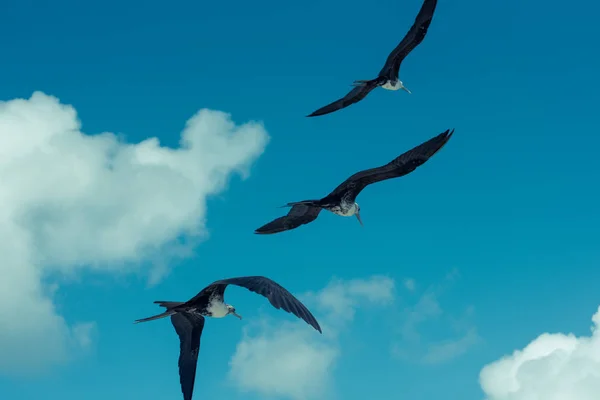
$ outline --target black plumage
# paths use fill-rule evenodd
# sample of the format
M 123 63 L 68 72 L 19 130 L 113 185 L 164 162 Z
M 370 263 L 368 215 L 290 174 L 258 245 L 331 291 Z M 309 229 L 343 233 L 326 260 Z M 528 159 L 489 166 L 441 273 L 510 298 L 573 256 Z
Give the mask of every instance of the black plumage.
M 408 174 L 424 163 L 444 146 L 453 134 L 454 130 L 446 130 L 446 131 L 406 152 L 396 158 L 384 166 L 368 169 L 354 174 L 343 182 L 324 198 L 317 200 L 307 200 L 286 204 L 292 208 L 287 215 L 274 220 L 257 229 L 254 233 L 263 234 L 271 234 L 293 229 L 313 221 L 317 218 L 321 209 L 326 209 L 339 215 L 349 216 L 356 215 L 360 223 L 360 208 L 355 200 L 359 193 L 368 185 L 388 179 L 400 177 Z
M 355 81 L 353 85 L 357 86 L 349 92 L 346 96 L 327 105 L 319 109 L 308 115 L 310 117 L 325 115 L 347 107 L 362 100 L 374 89 L 379 86 L 383 86 L 387 84 L 393 85 L 392 90 L 403 89 L 410 93 L 403 85 L 399 78 L 399 71 L 401 63 L 408 54 L 424 40 L 430 24 L 437 4 L 437 0 L 424 0 L 422 7 L 417 15 L 413 24 L 405 36 L 389 55 L 377 78 L 370 80 Z
M 287 215 L 278 218 L 264 225 L 256 230 L 255 233 L 260 234 L 273 234 L 288 230 L 294 229 L 302 225 L 310 223 L 316 219 L 323 208 L 319 206 L 301 203 L 294 204 L 290 204 L 291 208 Z
M 200 341 L 205 322 L 205 318 L 201 315 L 184 311 L 176 313 L 171 316 L 171 321 L 180 341 L 180 353 L 178 363 L 181 389 L 184 400 L 191 400 L 192 398 L 196 374 L 197 362 L 200 346 Z
M 181 388 L 184 400 L 192 400 L 200 342 L 206 316 L 219 317 L 224 317 L 230 314 L 240 317 L 233 306 L 224 303 L 224 292 L 228 285 L 234 285 L 239 286 L 266 297 L 273 306 L 293 314 L 306 322 L 318 331 L 322 332 L 316 319 L 304 304 L 283 287 L 271 279 L 261 276 L 247 276 L 220 280 L 214 282 L 203 289 L 195 296 L 186 302 L 156 301 L 154 303 L 166 308 L 165 312 L 154 316 L 134 321 L 139 323 L 171 316 L 171 321 L 180 341 L 180 353 L 178 362 Z

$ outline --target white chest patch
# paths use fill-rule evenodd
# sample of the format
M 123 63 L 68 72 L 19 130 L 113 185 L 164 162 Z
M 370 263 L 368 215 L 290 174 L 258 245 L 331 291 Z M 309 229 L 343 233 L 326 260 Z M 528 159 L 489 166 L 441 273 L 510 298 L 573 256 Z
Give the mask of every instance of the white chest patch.
M 208 310 L 210 312 L 212 317 L 217 318 L 222 318 L 228 315 L 229 311 L 227 307 L 224 303 L 220 302 L 211 302 L 207 308 L 207 312 Z
M 339 209 L 335 209 L 337 210 L 333 211 L 335 214 L 346 217 L 349 217 L 355 215 L 353 214 L 355 213 L 350 210 L 346 210 L 346 211 Z
M 383 85 L 381 87 L 387 90 L 390 90 L 395 91 L 401 89 L 402 85 L 403 84 L 398 81 L 394 82 L 388 81 Z
M 357 205 L 353 204 L 349 206 L 335 207 L 334 209 L 330 210 L 337 215 L 348 217 L 353 216 L 356 212 L 356 206 Z

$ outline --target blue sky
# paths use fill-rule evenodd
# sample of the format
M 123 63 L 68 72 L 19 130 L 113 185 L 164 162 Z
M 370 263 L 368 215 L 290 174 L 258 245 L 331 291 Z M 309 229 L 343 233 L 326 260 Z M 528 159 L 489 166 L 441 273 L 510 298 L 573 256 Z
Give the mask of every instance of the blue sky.
M 0 109 L 1 146 L 19 149 L 15 158 L 0 164 L 4 208 L 0 249 L 6 256 L 0 323 L 7 334 L 0 336 L 0 348 L 12 355 L 0 364 L 0 393 L 9 399 L 181 399 L 177 371 L 178 340 L 168 319 L 134 326 L 132 320 L 157 313 L 153 300 L 185 300 L 217 278 L 265 274 L 303 297 L 332 333 L 322 338 L 284 313 L 269 309 L 267 301 L 242 289 L 230 288 L 225 297 L 245 318 L 207 321 L 203 337 L 194 398 L 220 396 L 231 399 L 392 397 L 416 400 L 451 398 L 505 400 L 498 392 L 484 392 L 478 380 L 482 368 L 527 345 L 543 333 L 572 332 L 585 340 L 598 305 L 599 222 L 597 105 L 600 101 L 599 58 L 594 49 L 600 33 L 594 18 L 600 7 L 590 1 L 573 8 L 559 2 L 440 2 L 425 41 L 402 63 L 401 78 L 413 95 L 376 90 L 364 101 L 331 115 L 310 119 L 303 116 L 345 94 L 353 80 L 374 78 L 388 54 L 408 29 L 422 2 L 414 1 L 205 2 L 107 1 L 96 4 L 71 1 L 47 3 L 38 1 L 7 2 L 0 16 L 0 100 L 28 99 L 38 90 L 41 97 Z M 251 232 L 282 213 L 277 207 L 288 202 L 322 196 L 354 172 L 381 164 L 449 128 L 457 129 L 447 147 L 411 175 L 369 187 L 358 197 L 365 226 L 327 213 L 311 224 L 279 235 L 259 236 Z M 84 138 L 110 131 L 121 139 L 105 147 L 123 152 L 124 165 L 147 156 L 176 175 L 164 175 L 162 169 L 114 167 L 114 173 L 95 160 L 105 143 Z M 159 138 L 160 145 L 176 149 L 186 122 L 202 108 L 230 113 L 235 129 L 218 113 L 200 115 L 197 139 L 186 154 L 135 146 L 149 138 Z M 279 358 L 310 361 L 313 354 L 323 369 L 297 366 L 304 380 L 324 385 L 305 393 L 292 383 L 294 372 L 259 368 Z M 73 145 L 57 139 L 47 146 L 56 150 L 51 167 L 30 150 L 57 132 L 69 132 Z M 81 133 L 59 109 L 46 94 L 77 110 Z M 305 347 L 287 356 L 286 338 L 297 338 Z M 174 239 L 187 240 L 192 232 L 200 232 L 190 246 L 173 247 Z M 51 340 L 37 315 L 57 329 Z M 56 356 L 46 356 L 56 342 L 66 345 Z M 501 381 L 502 373 L 493 370 L 486 379 Z M 589 370 L 600 371 L 598 360 Z

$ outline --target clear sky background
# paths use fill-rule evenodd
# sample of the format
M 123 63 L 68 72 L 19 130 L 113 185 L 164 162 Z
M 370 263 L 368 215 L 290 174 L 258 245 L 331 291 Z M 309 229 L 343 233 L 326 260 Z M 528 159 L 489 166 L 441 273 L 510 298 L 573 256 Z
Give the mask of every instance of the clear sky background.
M 323 335 L 244 289 L 229 288 L 225 297 L 245 319 L 207 320 L 203 337 L 194 398 L 319 400 L 334 399 L 596 400 L 600 389 L 600 334 L 589 330 L 600 303 L 598 113 L 600 101 L 597 2 L 440 1 L 426 39 L 403 63 L 400 77 L 413 94 L 375 90 L 362 102 L 330 115 L 310 119 L 303 116 L 347 93 L 354 79 L 372 79 L 414 20 L 421 0 L 204 2 L 2 0 L 0 16 L 0 274 L 0 398 L 11 400 L 181 399 L 177 363 L 179 342 L 168 319 L 134 326 L 133 320 L 160 312 L 153 300 L 186 300 L 219 278 L 261 274 L 271 277 L 305 300 L 323 327 Z M 369 187 L 359 197 L 364 224 L 324 212 L 314 223 L 279 235 L 257 236 L 252 231 L 286 211 L 277 207 L 288 202 L 323 196 L 355 171 L 380 165 L 448 128 L 457 129 L 448 145 L 411 175 Z

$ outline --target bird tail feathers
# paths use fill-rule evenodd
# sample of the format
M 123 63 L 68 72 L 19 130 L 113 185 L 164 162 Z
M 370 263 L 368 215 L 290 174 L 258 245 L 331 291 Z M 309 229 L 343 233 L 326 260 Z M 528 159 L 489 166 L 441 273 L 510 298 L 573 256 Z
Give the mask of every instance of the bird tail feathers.
M 159 314 L 149 317 L 145 318 L 134 321 L 134 323 L 137 323 L 150 321 L 167 317 L 172 315 L 176 313 L 176 311 L 169 310 Z
M 185 303 L 182 302 L 166 301 L 154 301 L 154 304 L 158 304 L 158 305 L 167 309 L 168 310 L 172 309 L 181 305 Z
M 379 79 L 377 78 L 369 80 L 357 80 L 353 82 L 352 86 L 359 87 L 365 86 L 373 83 Z
M 318 206 L 319 200 L 305 200 L 303 201 L 293 202 L 287 203 L 287 204 L 280 207 L 281 208 L 288 207 L 292 207 L 295 205 L 302 204 L 312 206 Z
M 137 323 L 150 321 L 163 318 L 168 317 L 178 312 L 173 309 L 183 304 L 183 302 L 163 301 L 155 301 L 154 303 L 166 308 L 167 309 L 165 312 L 149 317 L 137 320 L 133 323 Z

